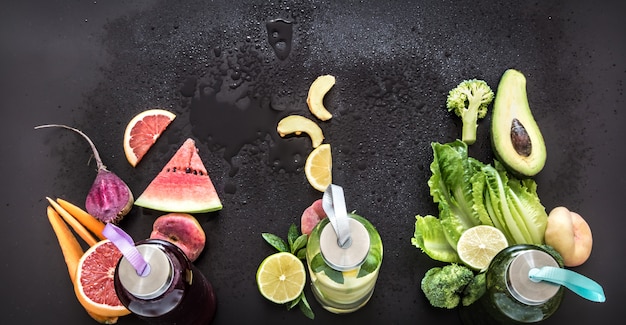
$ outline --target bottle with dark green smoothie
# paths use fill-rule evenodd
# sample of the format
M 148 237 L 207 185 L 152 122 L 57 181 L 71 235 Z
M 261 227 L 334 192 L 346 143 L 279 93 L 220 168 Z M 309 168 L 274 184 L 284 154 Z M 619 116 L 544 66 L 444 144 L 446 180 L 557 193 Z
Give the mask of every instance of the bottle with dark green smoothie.
M 529 270 L 538 268 L 549 267 L 563 268 L 556 258 L 539 246 L 523 244 L 511 246 L 501 251 L 495 256 L 486 272 L 486 292 L 481 298 L 469 306 L 462 306 L 459 310 L 462 322 L 467 325 L 482 324 L 490 325 L 515 324 L 528 324 L 537 323 L 550 317 L 559 307 L 563 298 L 564 288 L 560 285 L 544 281 L 532 281 L 529 276 Z

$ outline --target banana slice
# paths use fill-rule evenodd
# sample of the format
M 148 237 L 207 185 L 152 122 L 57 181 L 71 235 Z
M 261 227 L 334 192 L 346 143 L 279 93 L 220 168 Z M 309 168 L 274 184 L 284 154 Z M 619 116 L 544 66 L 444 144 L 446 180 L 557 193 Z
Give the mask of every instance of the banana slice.
M 307 133 L 311 139 L 313 148 L 315 148 L 322 144 L 324 137 L 323 133 L 321 129 L 315 122 L 310 119 L 303 116 L 297 115 L 289 115 L 280 120 L 277 126 L 277 131 L 281 137 L 285 137 L 286 135 L 291 134 L 299 135 L 303 133 Z
M 310 111 L 314 115 L 319 119 L 323 121 L 329 120 L 333 116 L 325 107 L 323 103 L 324 97 L 329 90 L 334 86 L 335 82 L 335 77 L 331 75 L 322 75 L 317 78 L 311 85 L 308 93 L 307 102 Z

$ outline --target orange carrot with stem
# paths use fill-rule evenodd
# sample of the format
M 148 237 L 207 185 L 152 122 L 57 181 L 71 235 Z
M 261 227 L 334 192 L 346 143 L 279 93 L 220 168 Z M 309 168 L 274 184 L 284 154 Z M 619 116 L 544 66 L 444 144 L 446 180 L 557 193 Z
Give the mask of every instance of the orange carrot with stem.
M 69 213 L 76 219 L 84 226 L 94 234 L 101 240 L 108 239 L 101 233 L 104 229 L 105 225 L 103 222 L 97 219 L 79 207 L 67 201 L 57 197 L 58 204 Z
M 62 251 L 68 270 L 71 281 L 74 283 L 76 273 L 79 261 L 84 252 L 78 241 L 67 225 L 55 210 L 51 206 L 47 206 L 47 213 L 49 221 L 55 233 Z
M 48 197 L 46 198 L 58 213 L 73 229 L 89 246 L 92 246 L 99 241 L 81 224 L 81 223 L 65 210 L 55 201 Z

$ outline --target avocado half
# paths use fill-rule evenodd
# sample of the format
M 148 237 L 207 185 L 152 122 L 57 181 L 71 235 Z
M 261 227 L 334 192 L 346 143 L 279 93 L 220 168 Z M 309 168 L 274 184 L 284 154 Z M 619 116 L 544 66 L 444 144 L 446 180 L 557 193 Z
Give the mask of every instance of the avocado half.
M 544 140 L 539 128 L 531 112 L 527 97 L 526 84 L 526 78 L 520 71 L 513 69 L 507 69 L 501 77 L 497 90 L 492 111 L 491 134 L 492 146 L 496 157 L 509 171 L 518 176 L 530 177 L 539 173 L 545 165 L 547 154 Z

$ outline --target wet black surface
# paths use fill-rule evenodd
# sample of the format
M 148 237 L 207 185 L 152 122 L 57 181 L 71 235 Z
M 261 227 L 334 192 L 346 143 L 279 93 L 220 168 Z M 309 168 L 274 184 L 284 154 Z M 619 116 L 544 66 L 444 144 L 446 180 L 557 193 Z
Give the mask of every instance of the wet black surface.
M 626 289 L 621 273 L 624 222 L 620 213 L 626 184 L 622 165 L 626 158 L 623 142 L 625 54 L 624 4 L 517 2 L 392 1 L 387 6 L 357 2 L 262 1 L 238 3 L 231 1 L 24 1 L 1 6 L 0 103 L 3 114 L 1 166 L 7 178 L 1 190 L 3 291 L 9 294 L 2 307 L 3 323 L 56 324 L 92 322 L 76 301 L 56 239 L 45 217 L 45 196 L 61 197 L 81 205 L 96 173 L 86 142 L 74 134 L 60 130 L 32 130 L 37 124 L 62 123 L 78 127 L 93 138 L 105 164 L 127 182 L 137 196 L 187 137 L 194 138 L 225 207 L 221 212 L 197 215 L 208 236 L 207 248 L 196 264 L 214 284 L 219 303 L 215 324 L 258 322 L 284 324 L 308 320 L 299 312 L 271 304 L 259 295 L 253 278 L 260 261 L 274 251 L 261 240 L 261 231 L 285 236 L 291 222 L 298 224 L 301 212 L 321 194 L 310 187 L 301 168 L 311 147 L 308 137 L 280 138 L 274 130 L 279 118 L 295 112 L 311 117 L 305 102 L 309 84 L 320 74 L 333 74 L 338 81 L 325 100 L 334 118 L 321 124 L 327 142 L 333 146 L 334 182 L 344 187 L 349 205 L 376 225 L 384 241 L 384 261 L 374 296 L 367 306 L 353 314 L 340 316 L 323 311 L 306 288 L 318 323 L 373 323 L 458 322 L 456 312 L 431 308 L 418 288 L 423 272 L 436 264 L 410 244 L 415 214 L 436 213 L 428 191 L 430 142 L 450 142 L 460 135 L 460 120 L 444 109 L 446 92 L 464 79 L 483 78 L 495 89 L 503 71 L 517 67 L 527 76 L 529 102 L 549 148 L 546 168 L 536 177 L 540 198 L 548 210 L 561 204 L 584 215 L 595 233 L 592 258 L 574 270 L 596 280 L 605 287 L 607 302 L 597 305 L 568 292 L 559 311 L 547 323 L 603 324 L 619 316 Z M 135 169 L 125 161 L 122 145 L 123 129 L 136 113 L 155 106 L 174 111 L 178 117 Z M 120 225 L 137 240 L 147 236 L 157 214 L 135 207 Z M 492 161 L 487 118 L 479 123 L 478 138 L 469 153 L 484 162 Z M 118 324 L 141 324 L 134 316 L 126 316 Z

